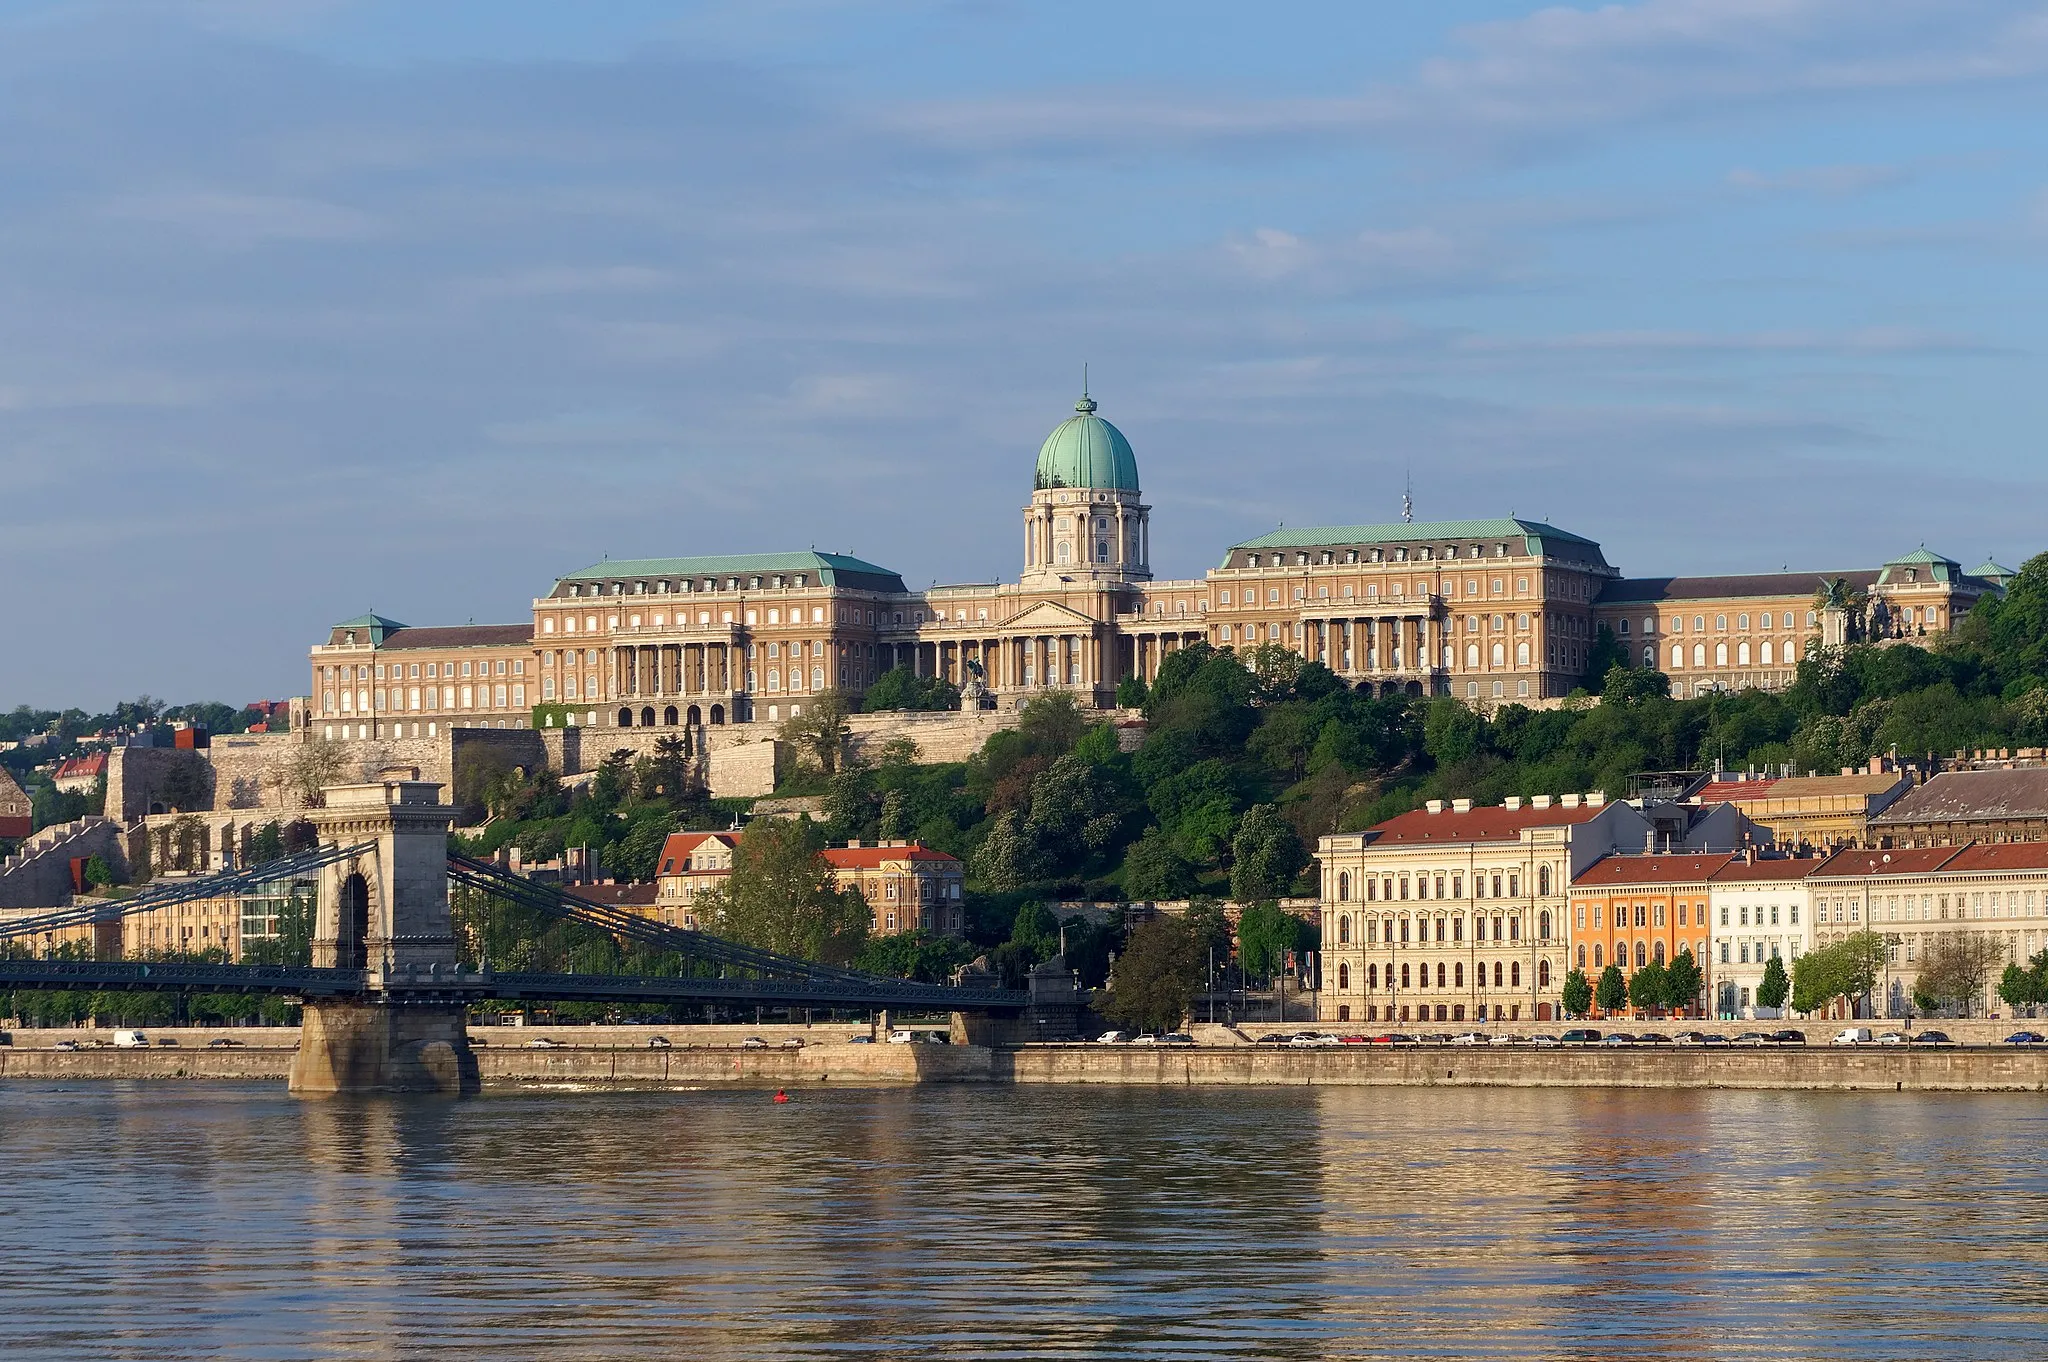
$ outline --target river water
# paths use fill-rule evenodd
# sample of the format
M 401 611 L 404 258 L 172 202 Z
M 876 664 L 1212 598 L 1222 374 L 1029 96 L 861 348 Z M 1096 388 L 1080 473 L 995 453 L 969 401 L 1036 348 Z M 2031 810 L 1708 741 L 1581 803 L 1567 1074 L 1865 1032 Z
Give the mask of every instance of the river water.
M 0 1098 L 0 1358 L 49 1358 L 1287 1358 L 2037 1358 L 2048 1352 L 2048 1102 L 2029 1096 L 1531 1090 L 804 1089 L 780 1107 L 764 1091 L 497 1092 L 472 1101 L 293 1101 L 276 1085 L 4 1083 Z

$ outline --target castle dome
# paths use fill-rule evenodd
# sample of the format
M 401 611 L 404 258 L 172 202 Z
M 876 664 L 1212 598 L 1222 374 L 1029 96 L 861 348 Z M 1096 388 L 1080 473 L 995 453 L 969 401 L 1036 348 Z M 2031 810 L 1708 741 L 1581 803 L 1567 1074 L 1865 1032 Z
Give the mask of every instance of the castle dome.
M 1070 488 L 1139 492 L 1139 484 L 1135 458 L 1129 441 L 1113 424 L 1095 414 L 1097 404 L 1086 394 L 1075 406 L 1076 415 L 1060 423 L 1048 436 L 1039 451 L 1033 489 Z

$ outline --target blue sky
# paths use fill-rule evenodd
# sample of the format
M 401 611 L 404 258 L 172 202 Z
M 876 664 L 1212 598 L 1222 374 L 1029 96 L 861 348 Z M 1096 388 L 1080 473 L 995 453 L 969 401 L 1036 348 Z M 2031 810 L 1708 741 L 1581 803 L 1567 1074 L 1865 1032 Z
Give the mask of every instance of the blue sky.
M 520 620 L 556 574 L 612 557 L 806 547 L 856 551 L 920 584 L 1011 576 L 1032 455 L 1091 367 L 1095 395 L 1136 446 L 1163 572 L 1196 575 L 1231 542 L 1285 524 L 1391 519 L 1410 475 L 1422 516 L 1537 515 L 1593 537 L 1630 573 L 1859 567 L 1918 545 L 2014 564 L 2042 547 L 2044 290 L 2048 269 L 2048 5 L 1987 0 L 1663 0 L 1542 8 L 1521 4 L 762 0 L 730 4 L 0 0 L 0 703 L 101 705 L 136 692 L 237 702 L 304 689 L 304 650 L 331 621 L 371 609 L 413 623 Z

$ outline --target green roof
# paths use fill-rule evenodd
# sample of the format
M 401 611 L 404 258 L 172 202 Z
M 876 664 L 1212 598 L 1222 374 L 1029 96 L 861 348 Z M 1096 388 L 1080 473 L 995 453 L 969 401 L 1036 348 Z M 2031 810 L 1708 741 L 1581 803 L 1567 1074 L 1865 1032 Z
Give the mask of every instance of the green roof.
M 852 556 L 807 550 L 793 552 L 608 560 L 559 578 L 560 583 L 655 577 L 677 578 L 770 573 L 813 573 L 821 584 L 890 592 L 903 592 L 907 590 L 898 572 Z
M 1085 394 L 1075 407 L 1077 415 L 1062 422 L 1048 435 L 1039 452 L 1034 479 L 1034 489 L 1077 488 L 1139 492 L 1139 481 L 1134 453 L 1126 437 L 1111 423 L 1095 415 L 1096 403 Z
M 1988 559 L 1985 563 L 1971 570 L 1969 575 L 1993 581 L 2002 582 L 2017 575 L 2016 571 L 2000 564 L 1994 559 Z
M 381 645 L 386 634 L 407 628 L 402 623 L 370 613 L 332 625 L 332 630 L 366 630 L 369 634 L 369 642 L 373 645 Z
M 1278 530 L 1231 546 L 1231 553 L 1244 549 L 1325 547 L 1336 545 L 1407 544 L 1452 541 L 1479 541 L 1523 538 L 1528 553 L 1539 553 L 1546 541 L 1587 546 L 1598 553 L 1598 543 L 1547 524 L 1511 517 L 1497 518 L 1310 527 Z
M 1961 572 L 1960 564 L 1928 549 L 1923 546 L 1909 553 L 1887 560 L 1879 578 L 1880 584 L 1888 584 L 1892 578 L 1892 569 L 1899 567 L 1929 567 L 1928 580 L 1951 581 Z

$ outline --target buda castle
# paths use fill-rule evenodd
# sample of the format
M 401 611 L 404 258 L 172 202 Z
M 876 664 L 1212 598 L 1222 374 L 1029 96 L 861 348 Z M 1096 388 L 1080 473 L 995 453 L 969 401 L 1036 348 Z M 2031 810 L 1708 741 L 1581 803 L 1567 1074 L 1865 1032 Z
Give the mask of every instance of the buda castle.
M 1377 694 L 1454 695 L 1481 706 L 1554 702 L 1579 685 L 1603 625 L 1634 662 L 1668 672 L 1676 695 L 1789 685 L 1809 645 L 1943 633 L 2013 574 L 1993 561 L 1971 570 L 1923 548 L 1873 568 L 1700 577 L 1623 577 L 1591 538 L 1518 517 L 1287 528 L 1232 544 L 1202 578 L 1155 580 L 1150 563 L 1150 525 L 1132 445 L 1086 395 L 1042 443 L 1022 521 L 1018 580 L 911 591 L 897 571 L 857 557 L 811 551 L 605 561 L 558 579 L 520 624 L 412 627 L 372 614 L 340 622 L 311 651 L 311 689 L 300 727 L 332 739 L 433 737 L 447 728 L 549 725 L 679 728 L 783 719 L 827 688 L 858 694 L 897 666 L 950 680 L 979 704 L 1009 709 L 1046 690 L 1070 690 L 1089 706 L 1110 707 L 1120 679 L 1155 677 L 1164 655 L 1199 642 L 1241 650 L 1274 643 L 1324 664 L 1354 688 Z

